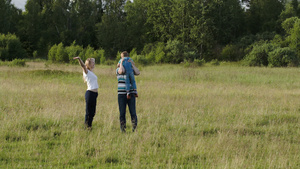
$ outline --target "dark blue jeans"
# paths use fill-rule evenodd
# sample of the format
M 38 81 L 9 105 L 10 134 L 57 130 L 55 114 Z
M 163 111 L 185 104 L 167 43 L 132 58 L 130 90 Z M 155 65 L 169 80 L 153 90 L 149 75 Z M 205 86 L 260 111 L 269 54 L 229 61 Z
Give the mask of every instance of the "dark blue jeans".
M 131 94 L 131 98 L 129 99 L 128 100 L 126 94 L 118 94 L 118 100 L 120 116 L 120 127 L 122 132 L 125 132 L 126 128 L 126 105 L 128 105 L 131 118 L 132 125 L 132 129 L 134 132 L 137 126 L 137 122 L 136 107 L 136 99 L 133 94 Z
M 98 93 L 87 90 L 85 94 L 86 106 L 85 125 L 86 123 L 87 127 L 91 127 L 92 125 L 93 119 L 95 115 L 96 111 L 96 107 L 97 101 Z

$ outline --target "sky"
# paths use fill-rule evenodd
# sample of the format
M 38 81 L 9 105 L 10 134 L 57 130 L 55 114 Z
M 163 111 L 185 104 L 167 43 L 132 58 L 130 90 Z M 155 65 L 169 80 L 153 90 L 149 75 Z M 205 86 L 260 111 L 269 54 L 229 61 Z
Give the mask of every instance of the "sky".
M 24 12 L 25 8 L 25 5 L 27 0 L 11 0 L 11 3 L 14 4 L 15 7 L 23 10 Z

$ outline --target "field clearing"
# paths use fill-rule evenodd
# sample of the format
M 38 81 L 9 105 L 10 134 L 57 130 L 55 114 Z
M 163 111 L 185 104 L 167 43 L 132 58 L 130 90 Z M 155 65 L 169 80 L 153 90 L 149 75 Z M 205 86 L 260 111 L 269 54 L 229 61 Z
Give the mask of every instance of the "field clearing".
M 136 78 L 139 95 L 137 102 L 138 125 L 137 132 L 131 134 L 130 116 L 127 112 L 127 126 L 128 130 L 126 134 L 120 133 L 117 97 L 117 82 L 114 66 L 96 66 L 95 71 L 100 86 L 96 114 L 93 124 L 93 131 L 88 131 L 84 129 L 85 102 L 84 97 L 86 86 L 82 78 L 82 71 L 79 65 L 48 65 L 42 62 L 29 62 L 27 68 L 0 66 L 0 168 L 178 168 L 300 168 L 300 68 L 271 68 L 241 67 L 232 65 L 210 66 L 195 68 L 185 68 L 180 65 L 161 65 L 141 67 L 141 75 Z

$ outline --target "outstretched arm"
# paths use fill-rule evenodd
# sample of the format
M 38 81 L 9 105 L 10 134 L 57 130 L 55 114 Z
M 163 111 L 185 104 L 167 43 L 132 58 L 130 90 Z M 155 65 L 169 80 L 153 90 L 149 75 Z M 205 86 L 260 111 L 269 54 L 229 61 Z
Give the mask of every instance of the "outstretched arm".
M 76 60 L 74 59 L 78 59 L 78 61 L 82 68 L 85 73 L 87 74 L 88 71 L 86 66 L 83 62 L 80 57 L 75 57 L 72 59 Z

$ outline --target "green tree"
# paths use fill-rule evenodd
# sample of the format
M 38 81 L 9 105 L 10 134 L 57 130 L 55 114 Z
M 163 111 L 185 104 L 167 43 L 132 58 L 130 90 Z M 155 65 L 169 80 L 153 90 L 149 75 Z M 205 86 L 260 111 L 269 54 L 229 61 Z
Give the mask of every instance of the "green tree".
M 277 21 L 281 13 L 284 8 L 285 1 L 283 0 L 251 0 L 249 3 L 249 8 L 246 13 L 246 20 L 248 31 L 253 34 L 255 34 L 259 32 L 263 32 L 267 31 L 271 32 L 274 31 L 278 31 L 281 29 L 280 25 Z
M 97 29 L 97 33 L 98 45 L 99 47 L 104 49 L 106 53 L 106 55 L 110 57 L 111 58 L 115 58 L 115 55 L 118 51 L 123 50 L 127 50 L 129 49 L 127 45 L 128 39 L 127 34 L 126 36 L 127 28 L 125 22 L 125 15 L 124 10 L 125 0 L 107 0 L 102 4 L 105 4 L 104 9 L 104 14 L 103 14 L 101 22 L 96 25 Z
M 147 23 L 153 26 L 151 27 L 153 28 L 151 32 L 148 32 L 151 34 L 159 41 L 167 42 L 169 39 L 173 39 L 174 37 L 172 33 L 171 26 L 173 23 L 174 25 L 171 15 L 172 8 L 174 1 L 175 0 L 163 0 L 165 1 L 157 0 L 149 0 L 147 4 Z
M 283 21 L 283 27 L 284 27 L 286 31 L 289 36 L 287 36 L 286 40 L 288 41 L 290 48 L 296 50 L 299 57 L 300 55 L 300 19 L 296 17 L 295 17 L 287 19 L 284 23 Z
M 10 61 L 17 58 L 18 59 L 22 59 L 26 57 L 26 53 L 24 49 L 23 50 L 22 45 L 19 39 L 16 35 L 8 33 L 9 34 L 0 34 L 0 60 L 8 60 Z
M 11 33 L 17 33 L 17 29 L 18 23 L 22 18 L 22 11 L 19 9 L 18 9 L 11 4 L 11 0 L 0 0 L 0 24 L 0 33 L 2 33 L 6 34 L 10 32 Z
M 39 46 L 38 44 L 40 40 L 40 38 L 42 34 L 42 23 L 41 25 L 42 18 L 40 14 L 42 10 L 42 7 L 39 0 L 28 0 L 25 6 L 26 11 L 24 13 L 24 18 L 20 24 L 22 25 L 20 29 L 20 40 L 22 41 L 25 48 L 30 57 L 35 50 L 39 50 Z
M 155 41 L 156 41 L 156 37 L 149 35 L 152 30 L 152 25 L 148 23 L 147 22 L 147 11 L 148 3 L 143 0 L 136 0 L 132 2 L 128 0 L 126 4 L 125 3 L 126 21 L 127 30 L 126 35 L 128 39 L 127 38 L 127 43 L 128 47 L 127 48 L 131 49 L 136 48 L 136 50 L 140 52 L 143 48 L 145 44 Z
M 93 0 L 89 1 L 85 0 L 77 0 L 73 2 L 72 11 L 72 15 L 74 15 L 73 22 L 72 24 L 76 24 L 76 28 L 75 33 L 76 31 L 75 37 L 74 37 L 77 43 L 86 47 L 89 45 L 94 46 L 92 47 L 97 47 L 96 27 L 94 26 L 99 22 L 101 22 L 101 18 L 103 13 L 102 6 L 102 1 L 100 0 Z

